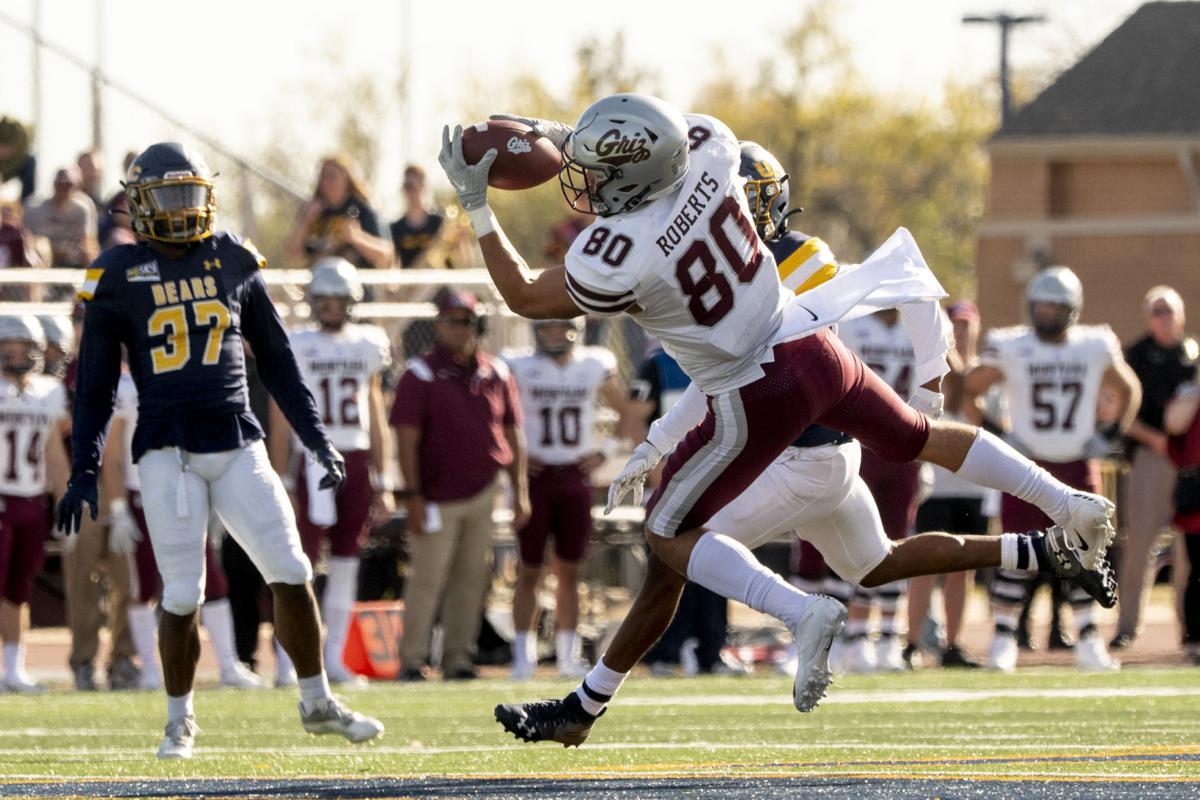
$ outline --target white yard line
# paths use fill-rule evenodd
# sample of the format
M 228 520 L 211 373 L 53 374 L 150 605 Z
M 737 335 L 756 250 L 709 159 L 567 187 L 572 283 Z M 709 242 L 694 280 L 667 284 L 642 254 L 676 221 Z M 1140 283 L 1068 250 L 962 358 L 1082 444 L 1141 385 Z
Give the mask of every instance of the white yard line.
M 1200 697 L 1200 687 L 1094 687 L 1092 688 L 944 690 L 906 690 L 854 691 L 840 692 L 835 689 L 822 701 L 821 705 L 842 704 L 876 704 L 965 703 L 997 699 L 1089 699 L 1145 697 Z M 721 694 L 717 695 L 673 695 L 653 697 L 620 697 L 614 704 L 622 706 L 715 706 L 738 705 L 772 705 L 786 702 L 787 698 L 780 694 Z

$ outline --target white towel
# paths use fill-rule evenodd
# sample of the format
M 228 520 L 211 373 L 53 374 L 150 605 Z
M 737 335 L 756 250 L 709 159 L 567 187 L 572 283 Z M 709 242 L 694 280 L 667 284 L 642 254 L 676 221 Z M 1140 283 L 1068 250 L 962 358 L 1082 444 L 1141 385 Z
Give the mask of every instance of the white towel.
M 841 321 L 853 319 L 905 303 L 945 298 L 947 294 L 929 268 L 909 231 L 902 226 L 861 264 L 844 266 L 832 279 L 792 300 L 784 307 L 782 324 L 772 343 L 776 344 L 796 339 Z
M 337 521 L 337 515 L 334 489 L 320 489 L 319 484 L 326 475 L 328 471 L 310 456 L 306 455 L 305 473 L 308 496 L 308 517 L 313 524 L 324 527 L 334 525 Z

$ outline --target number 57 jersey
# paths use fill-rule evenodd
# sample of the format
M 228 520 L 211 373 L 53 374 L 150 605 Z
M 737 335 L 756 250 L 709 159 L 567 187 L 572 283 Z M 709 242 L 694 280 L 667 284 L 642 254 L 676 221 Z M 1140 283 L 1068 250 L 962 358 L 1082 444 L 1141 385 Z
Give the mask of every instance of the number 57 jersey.
M 678 192 L 653 201 L 629 213 L 600 218 L 575 239 L 565 259 L 567 290 L 577 306 L 587 314 L 605 316 L 633 310 L 633 319 L 655 337 L 701 390 L 710 395 L 736 389 L 762 377 L 761 361 L 768 357 L 770 341 L 780 325 L 782 308 L 792 295 L 780 283 L 773 256 L 756 235 L 745 200 L 738 142 L 727 126 L 710 116 L 686 115 L 691 151 L 688 171 Z M 639 155 L 634 142 L 616 158 L 637 159 Z
M 1119 342 L 1109 325 L 1074 325 L 1067 330 L 1065 342 L 1043 342 L 1028 325 L 997 329 L 988 333 L 981 351 L 980 362 L 1003 372 L 1012 433 L 1020 447 L 1036 459 L 1057 462 L 1081 460 L 1086 442 L 1094 434 L 1101 381 L 1107 369 L 1123 358 Z

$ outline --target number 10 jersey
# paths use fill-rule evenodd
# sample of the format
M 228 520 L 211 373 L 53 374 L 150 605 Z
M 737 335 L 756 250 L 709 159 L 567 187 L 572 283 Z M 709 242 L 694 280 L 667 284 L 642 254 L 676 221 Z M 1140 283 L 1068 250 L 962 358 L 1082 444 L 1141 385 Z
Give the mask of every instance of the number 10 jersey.
M 989 331 L 981 351 L 980 362 L 1003 372 L 1012 433 L 1018 445 L 1035 459 L 1065 463 L 1081 459 L 1085 445 L 1095 432 L 1097 408 L 1102 377 L 1109 367 L 1123 358 L 1119 342 L 1109 325 L 1074 325 L 1067 330 L 1065 342 L 1044 342 L 1026 325 Z
M 567 290 L 578 307 L 588 314 L 607 316 L 634 309 L 633 319 L 662 343 L 663 348 L 705 393 L 711 395 L 743 387 L 764 375 L 759 363 L 769 357 L 769 344 L 781 323 L 781 310 L 792 294 L 781 285 L 772 254 L 756 235 L 739 177 L 740 149 L 734 134 L 722 122 L 708 116 L 686 115 L 691 150 L 688 172 L 678 192 L 653 201 L 630 213 L 600 218 L 575 239 L 565 259 Z
M 514 375 L 522 405 L 527 450 L 531 458 L 545 465 L 571 465 L 597 449 L 593 444 L 599 390 L 604 381 L 614 374 L 617 366 L 615 356 L 604 348 L 576 346 L 561 365 L 552 357 L 541 353 L 515 354 L 504 356 Z

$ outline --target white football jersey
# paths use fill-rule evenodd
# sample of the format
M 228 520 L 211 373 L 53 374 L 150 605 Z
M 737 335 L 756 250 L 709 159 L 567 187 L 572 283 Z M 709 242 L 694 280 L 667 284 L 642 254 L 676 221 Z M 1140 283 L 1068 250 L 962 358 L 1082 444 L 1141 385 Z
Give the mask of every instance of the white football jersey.
M 369 390 L 371 379 L 391 363 L 389 340 L 383 330 L 375 325 L 348 323 L 338 333 L 330 334 L 313 327 L 291 332 L 289 336 L 305 382 L 314 395 L 319 413 L 334 446 L 342 452 L 369 450 Z
M 1080 459 L 1086 442 L 1094 434 L 1101 381 L 1106 370 L 1123 357 L 1119 341 L 1108 325 L 1075 325 L 1068 329 L 1065 342 L 1043 343 L 1029 326 L 1020 326 L 992 330 L 986 335 L 979 361 L 1003 372 L 1012 433 L 1018 444 L 1033 457 L 1044 460 L 1062 462 Z
M 140 483 L 136 466 L 132 459 L 133 439 L 138 417 L 138 395 L 135 383 L 130 374 L 123 372 L 119 380 L 114 408 L 114 417 L 120 417 L 124 422 L 124 448 L 122 468 L 125 488 L 130 491 L 140 491 Z
M 53 435 L 52 426 L 67 414 L 65 387 L 61 382 L 49 376 L 34 374 L 28 376 L 29 384 L 23 392 L 8 380 L 0 379 L 0 479 L 0 494 L 15 497 L 34 497 L 45 494 L 45 447 L 48 436 Z
M 886 382 L 903 399 L 908 400 L 912 392 L 916 388 L 913 384 L 915 357 L 911 341 L 903 325 L 898 321 L 892 326 L 886 325 L 878 315 L 872 314 L 846 322 L 839 323 L 837 331 L 839 337 L 868 366 Z
M 544 464 L 561 465 L 573 463 L 597 449 L 593 444 L 599 388 L 617 369 L 615 356 L 605 348 L 576 346 L 572 351 L 569 360 L 560 365 L 550 356 L 536 352 L 506 356 L 516 382 L 522 405 L 527 450 L 531 458 Z
M 782 286 L 772 254 L 756 235 L 739 175 L 740 153 L 737 139 L 724 124 L 708 116 L 687 115 L 692 147 L 688 172 L 679 190 L 632 212 L 598 219 L 575 239 L 565 259 L 567 291 L 579 308 L 590 315 L 609 316 L 637 306 L 632 318 L 654 337 L 706 394 L 710 395 L 739 388 L 763 376 L 760 363 L 767 357 L 770 343 L 781 324 L 781 311 L 793 293 Z

